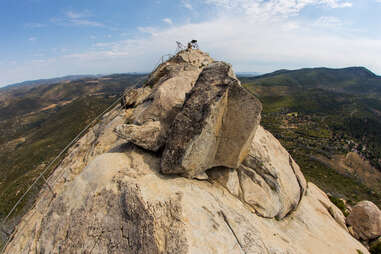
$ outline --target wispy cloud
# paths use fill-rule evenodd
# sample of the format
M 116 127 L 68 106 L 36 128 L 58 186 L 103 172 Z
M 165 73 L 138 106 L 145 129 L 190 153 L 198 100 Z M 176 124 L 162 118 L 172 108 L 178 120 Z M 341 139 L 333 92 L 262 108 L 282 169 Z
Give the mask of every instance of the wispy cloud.
M 103 50 L 101 51 L 91 51 L 83 53 L 71 54 L 65 55 L 64 58 L 69 59 L 71 59 L 75 61 L 96 61 L 98 60 L 102 61 L 105 59 L 109 59 L 109 60 L 117 58 L 123 58 L 129 56 L 128 52 L 109 50 Z
M 106 26 L 102 23 L 94 21 L 83 19 L 73 19 L 68 21 L 71 21 L 69 22 L 75 25 L 81 26 L 85 26 L 100 27 L 104 27 Z
M 38 39 L 35 37 L 29 37 L 28 40 L 31 41 L 36 41 Z
M 157 29 L 156 29 L 153 27 L 140 27 L 136 28 L 139 29 L 137 30 L 144 34 L 150 34 L 152 36 L 157 36 Z
M 323 16 L 319 18 L 319 19 L 315 21 L 314 25 L 322 27 L 327 27 L 336 28 L 342 26 L 343 24 L 342 20 L 337 17 L 331 16 Z
M 61 25 L 68 26 L 68 25 L 77 26 L 98 27 L 106 27 L 106 25 L 100 22 L 93 19 L 93 15 L 89 10 L 85 10 L 80 12 L 73 11 L 69 11 L 64 14 L 64 17 L 58 18 L 53 18 L 52 17 L 51 22 Z
M 259 1 L 239 0 L 203 0 L 208 2 L 209 6 L 216 8 L 218 14 L 209 20 L 199 23 L 190 23 L 163 28 L 157 27 L 138 27 L 142 35 L 132 40 L 116 41 L 112 43 L 98 43 L 92 51 L 67 56 L 74 60 L 97 59 L 99 63 L 110 62 L 106 59 L 111 59 L 116 63 L 123 60 L 123 66 L 130 67 L 129 71 L 135 71 L 155 63 L 154 59 L 159 56 L 175 49 L 175 40 L 186 42 L 193 38 L 198 39 L 202 49 L 211 53 L 213 57 L 231 62 L 238 71 L 256 71 L 265 72 L 280 68 L 294 68 L 318 66 L 338 67 L 356 65 L 362 65 L 375 69 L 381 70 L 381 63 L 374 63 L 374 52 L 380 52 L 381 40 L 352 36 L 341 37 L 340 33 L 331 32 L 327 29 L 316 29 L 316 25 L 341 27 L 346 25 L 342 20 L 332 16 L 324 16 L 316 20 L 308 21 L 295 19 L 302 9 L 310 5 L 324 5 L 329 8 L 349 7 L 351 2 L 335 0 L 302 0 L 298 1 L 280 0 Z M 231 15 L 238 11 L 242 15 Z M 257 12 L 263 15 L 252 15 Z
M 80 12 L 70 11 L 66 12 L 65 15 L 70 19 L 80 19 L 90 17 L 92 16 L 91 12 L 89 10 L 85 10 Z
M 164 18 L 162 21 L 168 24 L 172 25 L 173 23 L 173 21 L 169 18 Z
M 188 0 L 183 0 L 182 3 L 182 5 L 186 8 L 190 10 L 193 10 L 193 7 Z
M 177 22 L 165 27 L 162 20 L 156 27 L 138 27 L 139 34 L 130 35 L 128 40 L 116 40 L 112 42 L 100 43 L 93 41 L 88 50 L 66 52 L 64 56 L 60 57 L 54 62 L 34 64 L 22 68 L 18 64 L 17 69 L 10 67 L 4 70 L 18 78 L 19 73 L 28 73 L 34 78 L 37 73 L 51 76 L 72 73 L 91 73 L 149 71 L 153 67 L 160 56 L 173 52 L 176 48 L 175 40 L 186 42 L 192 39 L 197 39 L 202 50 L 209 52 L 211 56 L 217 60 L 222 60 L 232 63 L 235 71 L 248 71 L 267 72 L 282 68 L 294 69 L 304 67 L 325 66 L 329 67 L 364 66 L 381 74 L 381 63 L 374 60 L 376 55 L 381 55 L 381 39 L 377 37 L 367 37 L 355 31 L 351 33 L 343 32 L 350 28 L 344 15 L 341 19 L 334 16 L 323 16 L 317 19 L 301 17 L 302 10 L 307 7 L 324 7 L 324 13 L 330 13 L 328 9 L 351 7 L 351 2 L 347 0 L 209 0 L 192 1 L 194 11 L 198 11 L 200 1 L 205 4 L 201 8 L 209 7 L 213 12 L 208 13 L 208 18 L 196 23 L 189 22 L 183 23 Z M 87 16 L 73 15 L 65 16 L 65 20 L 88 20 L 95 21 L 89 12 Z
M 351 7 L 352 3 L 346 0 L 281 0 L 270 0 L 266 1 L 260 0 L 204 0 L 205 3 L 213 5 L 218 7 L 222 10 L 226 10 L 230 12 L 235 11 L 249 15 L 254 15 L 262 19 L 268 17 L 281 16 L 285 17 L 295 15 L 299 13 L 302 9 L 308 6 L 317 5 L 322 5 L 327 6 L 331 8 L 340 8 Z
M 24 26 L 28 28 L 42 28 L 47 26 L 46 24 L 38 23 L 26 23 Z

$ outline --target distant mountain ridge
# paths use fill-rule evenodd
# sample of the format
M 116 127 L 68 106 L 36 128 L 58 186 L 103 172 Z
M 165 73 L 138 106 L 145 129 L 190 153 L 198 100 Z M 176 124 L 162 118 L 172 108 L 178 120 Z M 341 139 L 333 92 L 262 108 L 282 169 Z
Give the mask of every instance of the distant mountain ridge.
M 18 87 L 25 86 L 32 86 L 56 83 L 64 81 L 72 81 L 84 78 L 94 78 L 104 76 L 100 74 L 93 75 L 89 74 L 84 74 L 82 75 L 69 75 L 60 77 L 44 79 L 31 80 L 10 84 L 6 85 L 0 88 L 0 90 L 5 89 Z
M 48 85 L 61 82 L 68 81 L 74 81 L 82 79 L 94 78 L 107 77 L 113 78 L 114 77 L 122 75 L 143 75 L 147 73 L 129 72 L 128 73 L 124 73 L 102 74 L 88 74 L 70 75 L 59 77 L 49 78 L 45 79 L 29 80 L 21 82 L 0 86 L 0 91 L 6 89 L 11 89 L 24 86 L 25 87 L 37 86 L 42 85 Z
M 246 81 L 262 86 L 286 86 L 292 88 L 318 88 L 331 91 L 354 94 L 374 93 L 381 94 L 381 78 L 369 70 L 364 67 L 351 67 L 339 69 L 336 69 L 320 67 L 321 68 L 306 68 L 295 70 L 279 70 L 271 73 L 253 77 L 249 77 Z
M 252 77 L 259 76 L 262 74 L 258 72 L 236 72 L 237 77 Z

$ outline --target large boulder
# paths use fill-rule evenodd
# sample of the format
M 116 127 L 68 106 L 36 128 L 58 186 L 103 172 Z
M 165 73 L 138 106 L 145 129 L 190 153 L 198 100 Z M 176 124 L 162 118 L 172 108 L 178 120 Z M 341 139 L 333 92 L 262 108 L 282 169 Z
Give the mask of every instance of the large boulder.
M 182 51 L 157 67 L 155 71 L 151 73 L 147 81 L 142 87 L 129 90 L 122 99 L 122 103 L 125 108 L 129 108 L 134 107 L 133 111 L 125 126 L 116 129 L 115 132 L 127 141 L 149 150 L 156 151 L 162 147 L 166 138 L 168 130 L 173 120 L 182 107 L 185 99 L 185 95 L 191 90 L 204 67 L 214 61 L 209 55 L 199 50 L 195 50 L 191 49 Z M 145 141 L 145 134 L 149 134 L 147 139 L 150 139 Z
M 223 62 L 214 62 L 206 67 L 201 74 L 194 87 L 188 95 L 183 108 L 176 117 L 170 129 L 162 158 L 161 171 L 166 174 L 180 174 L 187 177 L 194 177 L 213 167 L 222 166 L 230 168 L 237 168 L 248 153 L 251 141 L 260 122 L 261 104 L 257 98 L 241 86 L 239 81 L 235 76 L 230 65 Z
M 370 201 L 361 201 L 355 205 L 352 209 L 351 213 L 347 216 L 346 220 L 347 226 L 351 227 L 351 231 L 356 238 L 364 241 L 368 241 L 373 240 L 381 236 L 381 212 L 379 208 L 375 204 Z

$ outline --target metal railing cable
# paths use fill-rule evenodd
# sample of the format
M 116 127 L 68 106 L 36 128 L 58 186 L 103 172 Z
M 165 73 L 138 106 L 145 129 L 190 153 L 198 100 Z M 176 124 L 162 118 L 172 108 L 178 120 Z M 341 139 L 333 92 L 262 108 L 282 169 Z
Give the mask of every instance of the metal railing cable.
M 44 169 L 32 183 L 23 194 L 17 201 L 10 211 L 2 221 L 0 226 L 3 232 L 7 235 L 7 239 L 1 249 L 0 253 L 4 253 L 5 250 L 15 233 L 15 228 L 13 228 L 11 233 L 4 231 L 3 227 L 7 221 L 19 205 L 34 186 L 42 179 L 44 183 L 48 185 L 50 191 L 55 195 L 52 188 L 48 181 L 44 176 L 47 171 L 58 161 L 60 157 L 64 154 L 93 126 L 107 113 L 119 103 L 128 91 L 135 88 L 139 86 L 141 82 L 145 80 L 144 76 L 142 79 L 138 81 L 133 85 L 126 89 L 120 97 L 119 97 L 108 107 L 96 117 L 83 129 L 64 147 L 61 151 Z M 166 60 L 167 60 L 174 55 L 168 54 L 161 57 L 158 62 L 154 67 L 152 72 L 156 71 L 157 68 Z M 65 172 L 63 169 L 63 173 L 56 178 L 51 185 L 53 185 L 62 177 Z M 125 105 L 121 104 L 120 107 L 122 110 Z M 56 166 L 56 169 L 60 164 L 59 162 Z
M 111 104 L 108 108 L 99 115 L 89 124 L 68 144 L 64 147 L 58 155 L 51 161 L 34 181 L 28 188 L 15 204 L 11 210 L 8 214 L 3 220 L 2 222 L 4 225 L 4 223 L 14 211 L 17 207 L 18 205 L 29 192 L 34 185 L 41 179 L 45 176 L 44 175 L 57 160 L 84 134 L 87 130 L 107 112 L 119 102 L 122 97 L 119 97 L 116 101 Z
M 58 160 L 62 155 L 68 151 L 70 147 L 78 141 L 86 131 L 87 131 L 99 121 L 102 117 L 119 103 L 122 98 L 124 94 L 116 100 L 107 108 L 87 125 L 73 140 L 64 147 L 61 151 L 45 168 L 40 174 L 33 182 L 18 200 L 7 215 L 2 221 L 2 227 L 8 219 L 13 213 L 21 202 L 34 186 L 36 186 L 37 182 L 42 179 L 48 186 L 51 192 L 53 191 L 51 187 L 46 179 L 44 175 Z M 2 249 L 0 253 L 3 253 L 6 247 L 12 238 L 13 232 L 10 233 L 2 231 L 8 235 L 7 240 L 4 244 Z M 63 176 L 61 175 L 51 184 L 54 186 L 55 182 Z M 138 83 L 127 89 L 129 90 L 132 89 L 138 85 Z M 57 167 L 60 165 L 58 163 Z M 52 194 L 55 195 L 55 193 Z

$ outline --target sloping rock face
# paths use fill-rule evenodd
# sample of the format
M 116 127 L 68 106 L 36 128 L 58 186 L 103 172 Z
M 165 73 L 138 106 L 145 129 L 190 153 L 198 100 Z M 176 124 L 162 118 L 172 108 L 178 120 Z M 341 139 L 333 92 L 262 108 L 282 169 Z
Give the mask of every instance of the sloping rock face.
M 336 221 L 320 200 L 326 198 L 317 187 L 310 183 L 305 195 L 296 212 L 280 221 L 259 217 L 244 203 L 232 195 L 224 188 L 206 181 L 198 181 L 180 177 L 164 176 L 160 174 L 160 157 L 132 146 L 122 146 L 113 153 L 107 153 L 97 156 L 72 182 L 66 182 L 55 198 L 46 200 L 50 205 L 42 203 L 26 215 L 22 223 L 18 226 L 16 235 L 5 253 L 185 253 L 296 253 L 301 254 L 310 253 L 358 254 L 357 250 L 368 253 L 364 247 L 347 233 Z
M 381 236 L 381 212 L 379 208 L 373 203 L 369 201 L 361 201 L 353 207 L 351 212 L 346 219 L 346 223 L 351 227 L 351 231 L 356 238 L 367 242 L 376 239 Z
M 241 184 L 243 191 L 243 198 L 246 202 L 255 207 L 260 214 L 266 217 L 276 217 L 279 219 L 283 218 L 297 207 L 302 198 L 306 188 L 306 182 L 298 166 L 293 160 L 289 154 L 275 138 L 272 134 L 260 127 L 258 130 L 252 143 L 250 152 L 241 166 L 238 170 L 241 181 L 246 183 Z M 273 152 L 268 153 L 269 149 Z M 258 195 L 260 199 L 256 198 Z
M 282 219 L 296 209 L 305 193 L 307 187 L 307 183 L 298 166 L 288 153 L 275 138 L 272 134 L 267 131 L 261 126 L 259 126 L 252 141 L 249 153 L 237 170 L 233 170 L 226 168 L 216 168 L 212 169 L 207 172 L 211 178 L 221 184 L 234 195 L 253 208 L 257 214 L 263 217 Z
M 348 233 L 342 214 L 329 200 L 323 192 L 311 183 L 307 184 L 298 166 L 288 153 L 272 135 L 259 125 L 260 103 L 238 84 L 229 64 L 203 61 L 210 58 L 200 51 L 190 50 L 181 52 L 156 70 L 144 87 L 127 92 L 128 98 L 124 98 L 123 109 L 115 109 L 78 141 L 49 180 L 56 195 L 52 195 L 47 189 L 42 190 L 36 203 L 17 227 L 4 253 L 212 253 L 319 254 L 323 253 L 348 254 L 368 253 L 367 249 Z M 167 154 L 177 139 L 187 152 L 182 154 L 179 161 L 170 160 L 172 154 Z M 187 126 L 186 133 L 180 131 L 179 125 L 186 116 L 194 121 Z M 196 180 L 197 174 L 203 172 L 208 181 Z M 199 134 L 194 134 L 191 126 L 200 127 Z M 198 152 L 196 148 L 204 150 L 210 158 Z M 199 126 L 193 124 L 198 119 L 203 123 Z M 212 144 L 201 142 L 200 136 Z M 202 107 L 210 113 L 203 115 Z M 222 134 L 226 139 L 217 140 Z M 192 166 L 190 158 L 196 160 Z M 246 114 L 248 119 L 240 119 Z M 191 81 L 183 76 L 192 77 Z

